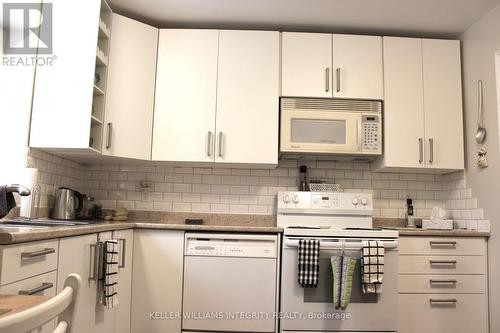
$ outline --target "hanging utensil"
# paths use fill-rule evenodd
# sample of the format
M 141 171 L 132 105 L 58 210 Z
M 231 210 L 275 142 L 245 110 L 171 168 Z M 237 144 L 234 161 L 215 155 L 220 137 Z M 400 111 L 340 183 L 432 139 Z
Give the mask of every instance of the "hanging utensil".
M 478 126 L 476 134 L 476 141 L 478 144 L 482 144 L 485 140 L 486 136 L 486 130 L 483 126 L 483 87 L 482 80 L 478 80 L 478 113 L 477 126 Z

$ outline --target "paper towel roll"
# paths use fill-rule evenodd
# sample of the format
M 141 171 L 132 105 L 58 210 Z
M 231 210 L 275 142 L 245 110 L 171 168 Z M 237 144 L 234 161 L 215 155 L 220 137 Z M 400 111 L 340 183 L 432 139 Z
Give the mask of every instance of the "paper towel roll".
M 34 168 L 26 168 L 23 172 L 21 185 L 22 185 L 28 188 L 33 192 L 33 187 L 38 184 L 38 169 Z M 23 197 L 21 199 L 21 207 L 20 216 L 25 217 L 31 217 L 31 204 L 33 197 L 33 193 L 29 196 Z

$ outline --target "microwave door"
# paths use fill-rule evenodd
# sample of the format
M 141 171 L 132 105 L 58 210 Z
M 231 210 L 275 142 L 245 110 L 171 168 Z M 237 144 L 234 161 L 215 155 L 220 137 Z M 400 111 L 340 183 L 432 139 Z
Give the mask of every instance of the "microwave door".
M 315 111 L 285 111 L 282 113 L 281 126 L 281 151 L 298 152 L 327 153 L 354 153 L 359 151 L 360 133 L 360 122 L 359 115 L 350 113 L 342 112 L 335 113 L 331 112 Z

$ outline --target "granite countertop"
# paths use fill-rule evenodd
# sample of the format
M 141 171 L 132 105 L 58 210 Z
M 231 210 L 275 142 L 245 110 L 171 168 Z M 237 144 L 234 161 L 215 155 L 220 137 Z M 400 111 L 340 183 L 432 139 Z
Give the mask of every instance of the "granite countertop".
M 232 232 L 255 233 L 280 233 L 284 230 L 276 225 L 276 216 L 258 215 L 212 214 L 197 214 L 196 217 L 205 220 L 203 225 L 188 225 L 184 222 L 186 218 L 194 216 L 188 213 L 148 212 L 130 211 L 128 222 L 95 222 L 87 225 L 52 227 L 41 229 L 0 229 L 0 245 L 4 245 L 25 242 L 50 239 L 117 230 L 134 229 L 180 230 L 206 232 Z M 426 230 L 414 228 L 403 228 L 404 219 L 374 218 L 374 227 L 380 227 L 397 230 L 401 236 L 423 236 L 430 237 L 434 236 L 449 237 L 489 237 L 491 232 L 483 231 L 461 230 Z

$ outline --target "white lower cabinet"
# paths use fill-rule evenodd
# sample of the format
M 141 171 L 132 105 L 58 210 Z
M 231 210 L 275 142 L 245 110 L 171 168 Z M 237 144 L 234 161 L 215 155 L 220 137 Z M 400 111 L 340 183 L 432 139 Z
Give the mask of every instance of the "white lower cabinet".
M 113 231 L 113 238 L 118 240 L 120 249 L 119 262 L 119 272 L 117 280 L 118 284 L 118 296 L 119 302 L 115 310 L 114 323 L 114 332 L 119 333 L 131 333 L 130 325 L 132 286 L 132 273 L 134 238 L 134 233 L 133 228 L 129 230 Z
M 134 239 L 133 260 L 134 264 L 132 286 L 131 331 L 135 333 L 181 333 L 182 302 L 183 276 L 183 261 L 184 231 L 138 230 L 134 230 Z
M 487 261 L 486 242 L 485 238 L 415 237 L 401 237 L 399 251 L 399 333 L 446 333 L 465 332 L 488 333 L 488 309 L 487 276 L 486 265 Z

